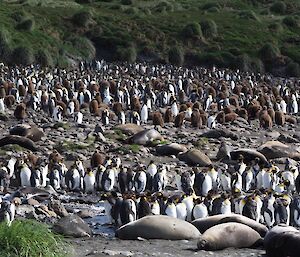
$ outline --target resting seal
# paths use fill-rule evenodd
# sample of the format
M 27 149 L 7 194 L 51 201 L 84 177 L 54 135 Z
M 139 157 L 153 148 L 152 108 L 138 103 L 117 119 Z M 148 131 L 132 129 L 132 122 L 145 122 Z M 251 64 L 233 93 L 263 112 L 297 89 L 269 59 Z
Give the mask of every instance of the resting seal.
M 194 239 L 200 237 L 200 233 L 196 227 L 185 221 L 174 218 L 168 216 L 158 215 L 152 216 L 146 216 L 133 222 L 127 224 L 119 228 L 116 232 L 116 236 L 121 239 L 126 239 L 131 240 L 140 237 L 147 239 L 156 239 L 175 240 Z
M 205 218 L 201 218 L 193 221 L 192 224 L 196 227 L 197 227 L 200 232 L 203 233 L 210 228 L 218 224 L 233 222 L 240 223 L 248 226 L 256 231 L 263 237 L 265 236 L 268 230 L 267 227 L 249 218 L 242 215 L 234 214 L 229 215 L 223 214 L 219 214 L 221 215 L 216 215 Z
M 240 248 L 245 248 L 254 246 L 261 242 L 262 240 L 260 236 L 256 231 L 249 227 L 243 224 L 232 222 L 221 224 L 212 227 L 207 230 L 204 234 L 200 236 L 197 246 L 199 250 L 205 250 L 209 251 L 220 250 L 231 247 Z

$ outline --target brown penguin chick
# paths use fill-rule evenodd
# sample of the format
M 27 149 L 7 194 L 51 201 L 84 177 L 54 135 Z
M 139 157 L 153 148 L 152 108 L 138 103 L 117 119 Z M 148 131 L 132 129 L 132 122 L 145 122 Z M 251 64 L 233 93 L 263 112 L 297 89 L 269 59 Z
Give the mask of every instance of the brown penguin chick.
M 141 106 L 139 98 L 137 96 L 133 96 L 131 99 L 131 110 L 135 111 L 140 112 L 141 108 Z
M 184 122 L 185 116 L 185 112 L 180 112 L 175 118 L 174 122 L 175 126 L 175 127 L 180 128 L 181 128 Z
M 223 110 L 225 114 L 232 113 L 233 111 L 231 107 L 232 106 L 225 106 L 223 109 Z
M 173 122 L 174 119 L 171 108 L 167 108 L 166 112 L 165 110 L 164 118 L 164 122 L 167 123 Z
M 121 103 L 119 102 L 115 102 L 113 105 L 112 109 L 117 116 L 123 111 L 123 108 Z
M 248 121 L 248 113 L 246 109 L 244 108 L 240 108 L 237 110 L 237 114 L 242 118 Z
M 15 103 L 15 97 L 12 95 L 6 95 L 4 99 L 4 104 L 5 104 L 7 108 L 11 108 Z
M 250 104 L 247 108 L 247 109 L 249 120 L 257 119 L 259 116 L 259 114 L 262 109 L 263 108 L 259 105 L 254 104 Z
M 285 122 L 296 125 L 297 123 L 297 119 L 294 117 L 289 115 L 285 115 Z
M 236 107 L 240 107 L 239 106 L 238 96 L 234 95 L 230 97 L 229 96 L 229 101 L 230 105 L 232 105 Z
M 91 114 L 97 114 L 99 111 L 99 104 L 97 100 L 95 99 L 94 99 L 90 102 L 89 109 Z
M 193 108 L 191 109 L 198 109 L 198 110 L 202 109 L 202 107 L 201 103 L 197 101 L 198 102 L 196 102 L 193 104 Z
M 21 103 L 17 105 L 15 111 L 14 110 L 14 115 L 16 119 L 21 120 L 25 119 L 26 115 L 26 105 L 23 103 Z
M 6 94 L 6 90 L 5 90 L 4 86 L 1 86 L 0 89 L 0 98 L 5 98 Z
M 96 150 L 91 157 L 91 161 L 90 159 L 92 169 L 104 164 L 106 157 L 105 155 L 101 153 L 97 150 Z
M 34 167 L 37 165 L 37 164 L 39 160 L 39 157 L 36 155 L 30 152 L 30 153 L 27 154 L 27 159 L 33 168 Z
M 96 92 L 95 99 L 95 101 L 96 99 L 99 105 L 103 102 L 102 101 L 101 94 L 98 92 L 97 94 Z
M 56 105 L 62 107 L 62 115 L 65 116 L 67 111 L 67 105 L 62 101 L 56 101 Z
M 191 126 L 195 128 L 199 128 L 202 127 L 202 119 L 200 113 L 198 109 L 197 109 L 193 110 L 193 111 L 191 115 Z
M 260 123 L 260 127 L 267 129 L 271 129 L 273 125 L 272 119 L 271 118 L 267 111 L 267 108 L 264 106 L 263 110 L 260 112 L 259 119 Z
M 76 99 L 71 100 L 74 102 L 74 112 L 79 112 L 80 110 L 80 104 L 78 100 Z
M 184 103 L 186 98 L 186 94 L 185 94 L 184 90 L 180 90 L 178 96 L 179 103 L 182 104 Z
M 274 123 L 275 120 L 275 112 L 273 108 L 268 108 L 267 111 L 271 118 Z
M 280 126 L 283 126 L 285 123 L 285 116 L 283 112 L 281 111 L 276 111 L 275 114 L 275 119 L 274 119 L 276 124 Z
M 187 110 L 187 108 L 188 108 L 186 104 L 181 104 L 180 107 L 179 112 L 183 112 Z
M 234 112 L 230 113 L 229 113 L 225 115 L 225 122 L 232 122 L 236 120 L 238 118 L 238 114 Z
M 26 96 L 27 92 L 25 86 L 23 85 L 19 85 L 18 90 L 19 92 L 19 96 L 22 97 Z
M 161 113 L 159 112 L 154 112 L 152 115 L 152 117 L 153 125 L 157 126 L 158 125 L 161 127 L 165 126 L 164 125 L 164 121 Z
M 202 120 L 202 124 L 204 125 L 207 124 L 208 115 L 203 109 L 199 109 L 200 115 Z

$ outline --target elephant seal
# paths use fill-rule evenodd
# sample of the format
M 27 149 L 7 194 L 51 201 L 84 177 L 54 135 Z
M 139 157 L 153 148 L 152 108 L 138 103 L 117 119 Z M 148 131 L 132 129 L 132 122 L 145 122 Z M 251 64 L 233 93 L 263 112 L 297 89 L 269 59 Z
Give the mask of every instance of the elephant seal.
M 14 135 L 10 135 L 5 137 L 4 137 L 0 139 L 0 147 L 11 144 L 16 144 L 20 146 L 30 150 L 34 152 L 36 152 L 38 149 L 36 145 L 31 139 L 19 136 Z
M 146 129 L 144 130 L 139 132 L 132 136 L 133 137 L 128 138 L 128 143 L 131 143 L 141 145 L 146 145 L 156 140 L 163 140 L 163 138 L 159 132 L 157 130 L 153 129 Z
M 210 228 L 216 225 L 224 223 L 233 222 L 240 223 L 248 226 L 256 231 L 263 237 L 265 236 L 268 230 L 267 227 L 254 220 L 253 220 L 242 215 L 236 214 L 226 215 L 228 214 L 218 214 L 220 215 L 209 216 L 211 217 L 197 219 L 192 222 L 193 225 L 198 228 L 198 230 L 202 233 L 203 233 Z
M 189 165 L 198 165 L 202 167 L 206 167 L 212 164 L 212 163 L 210 159 L 206 154 L 201 151 L 197 149 L 190 149 L 189 151 L 179 154 L 178 157 L 180 161 L 183 161 Z
M 287 226 L 283 224 L 281 224 L 272 228 L 267 234 L 264 240 L 264 247 L 266 250 L 266 255 L 269 257 L 297 257 L 299 256 L 300 248 L 300 232 L 296 229 L 290 226 Z
M 200 232 L 191 224 L 185 221 L 177 219 L 172 217 L 161 215 L 154 215 L 152 216 L 146 216 L 133 222 L 126 224 L 119 228 L 116 232 L 116 236 L 121 239 L 125 239 L 129 240 L 136 239 L 140 237 L 147 239 L 157 239 L 174 240 L 195 239 L 200 237 Z
M 38 127 L 29 125 L 30 124 L 18 124 L 10 129 L 9 131 L 10 135 L 16 135 L 25 137 L 35 142 L 40 141 L 43 136 L 44 138 L 44 132 L 40 129 Z
M 183 152 L 186 152 L 187 150 L 187 148 L 183 145 L 181 145 L 177 143 L 169 143 L 171 144 L 160 145 L 156 146 L 156 153 L 159 155 L 167 156 L 171 155 L 175 155 L 176 157 L 179 153 Z
M 244 161 L 247 163 L 249 163 L 254 160 L 256 159 L 254 158 L 259 158 L 261 164 L 268 164 L 268 161 L 265 156 L 261 153 L 253 149 L 238 149 L 230 152 L 231 159 L 236 161 L 241 154 L 244 158 Z
M 245 248 L 254 246 L 259 245 L 262 241 L 261 236 L 256 231 L 249 227 L 243 224 L 232 222 L 221 224 L 212 227 L 206 231 L 203 235 L 201 235 L 199 240 L 197 244 L 197 249 L 202 250 L 211 251 L 220 250 L 231 247 L 238 248 Z

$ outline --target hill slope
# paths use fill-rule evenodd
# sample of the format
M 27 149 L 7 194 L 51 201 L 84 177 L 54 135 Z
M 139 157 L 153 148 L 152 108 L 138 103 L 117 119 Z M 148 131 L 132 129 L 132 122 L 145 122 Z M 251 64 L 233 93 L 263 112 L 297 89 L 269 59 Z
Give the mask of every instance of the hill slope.
M 192 65 L 216 65 L 246 70 L 265 71 L 292 76 L 300 76 L 300 5 L 299 1 L 287 0 L 275 2 L 270 0 L 221 0 L 217 1 L 181 0 L 72 0 L 65 1 L 58 0 L 1 0 L 0 5 L 0 59 L 7 62 L 27 64 L 35 61 L 47 65 L 57 65 L 66 66 L 70 59 L 91 59 L 96 56 L 115 61 L 132 61 L 139 60 L 169 62 L 179 65 L 183 64 Z

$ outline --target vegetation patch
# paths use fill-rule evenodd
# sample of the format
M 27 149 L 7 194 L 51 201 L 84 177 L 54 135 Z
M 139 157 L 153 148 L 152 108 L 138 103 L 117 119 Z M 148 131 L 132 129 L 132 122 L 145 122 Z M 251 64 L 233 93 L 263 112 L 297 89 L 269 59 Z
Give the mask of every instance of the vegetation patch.
M 46 225 L 39 223 L 35 221 L 27 220 L 15 220 L 9 228 L 4 222 L 0 224 L 0 255 L 8 257 L 61 257 L 68 256 L 67 252 L 68 246 L 61 237 L 53 233 Z

